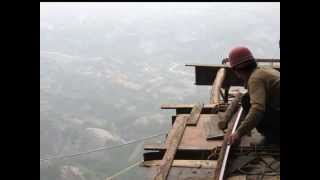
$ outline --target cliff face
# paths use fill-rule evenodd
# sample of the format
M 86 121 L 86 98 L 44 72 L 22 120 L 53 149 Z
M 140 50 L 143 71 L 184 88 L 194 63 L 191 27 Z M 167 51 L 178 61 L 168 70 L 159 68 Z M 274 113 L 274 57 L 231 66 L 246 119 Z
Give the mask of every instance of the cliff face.
M 60 170 L 61 174 L 60 175 L 60 180 L 86 180 L 79 168 L 72 166 L 71 166 L 65 165 L 67 166 L 62 166 Z

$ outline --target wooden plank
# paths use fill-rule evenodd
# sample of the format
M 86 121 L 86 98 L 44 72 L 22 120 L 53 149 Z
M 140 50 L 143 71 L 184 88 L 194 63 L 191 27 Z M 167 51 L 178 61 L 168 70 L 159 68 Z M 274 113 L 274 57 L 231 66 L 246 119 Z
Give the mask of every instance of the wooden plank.
M 206 139 L 208 140 L 223 139 L 224 133 L 223 131 L 219 129 L 218 125 L 219 119 L 220 121 L 218 114 L 214 114 L 216 115 L 212 115 L 211 117 L 204 120 L 204 126 L 206 134 Z
M 207 157 L 209 157 L 212 152 L 212 148 L 211 150 L 201 151 L 203 150 L 188 150 L 184 151 L 184 150 L 181 151 L 177 150 L 174 160 L 196 160 L 207 159 Z M 162 160 L 164 156 L 165 150 L 162 150 L 158 151 L 144 152 L 143 156 L 145 161 L 152 160 Z M 213 160 L 212 158 L 211 160 Z
M 224 88 L 226 88 L 232 86 L 241 86 L 243 85 L 243 81 L 237 77 L 231 69 L 226 66 L 219 66 L 215 67 L 209 66 L 196 66 L 195 69 L 195 75 L 196 85 L 212 85 L 216 77 L 217 73 L 220 68 L 222 68 L 226 69 L 225 81 L 223 83 L 221 87 Z
M 206 119 L 209 119 L 213 117 L 211 116 L 216 116 L 216 114 L 201 114 L 201 115 L 198 122 L 196 126 L 187 126 L 187 128 L 186 128 L 182 139 L 180 145 L 183 146 L 193 146 L 205 149 L 209 148 L 213 149 L 217 147 L 222 145 L 222 140 L 214 140 L 208 141 L 206 140 L 205 123 Z
M 216 107 L 214 108 L 202 108 L 201 114 L 215 114 L 219 111 L 224 111 L 226 108 L 225 107 L 216 105 Z M 190 114 L 192 110 L 192 108 L 177 108 L 176 111 L 176 115 L 185 114 Z
M 169 180 L 207 180 L 212 178 L 211 173 L 210 174 L 211 169 L 203 168 L 197 168 L 179 167 L 173 167 L 169 174 L 168 179 Z
M 185 108 L 191 108 L 195 105 L 193 104 L 162 104 L 161 107 L 161 109 L 170 109 Z
M 177 151 L 211 151 L 212 149 L 212 148 L 208 146 L 209 147 L 200 147 L 192 145 L 188 146 L 189 145 L 180 145 L 177 147 Z M 166 148 L 165 144 L 159 143 L 145 143 L 144 146 L 144 150 L 166 150 Z
M 192 109 L 196 104 L 163 104 L 162 106 L 161 104 L 161 109 L 173 109 L 184 108 L 188 108 Z M 217 106 L 213 104 L 205 104 L 204 103 L 203 108 L 216 108 Z
M 197 104 L 163 104 L 161 107 L 161 109 L 176 109 L 176 114 L 190 114 L 192 110 L 192 108 Z M 202 109 L 201 114 L 214 114 L 218 112 L 219 111 L 225 111 L 227 107 L 227 105 L 226 104 L 222 104 L 218 106 L 219 105 L 213 104 L 204 104 Z
M 201 148 L 192 146 L 186 146 L 185 149 L 177 149 L 177 152 L 175 156 L 175 159 L 194 160 L 206 159 L 210 155 L 212 154 L 212 150 L 215 149 L 216 153 L 220 153 L 221 146 L 217 147 L 211 148 L 210 149 L 205 147 Z M 241 155 L 239 156 L 244 155 L 253 152 L 259 155 L 260 156 L 270 156 L 268 155 L 276 156 L 280 156 L 280 148 L 278 147 L 271 147 L 273 146 L 268 147 L 266 146 L 260 147 L 256 146 L 258 147 L 236 147 L 232 148 L 230 153 L 231 153 L 236 156 Z M 152 146 L 146 148 L 149 148 L 146 153 L 145 151 L 143 155 L 145 161 L 152 160 L 160 160 L 163 158 L 166 148 L 165 146 L 160 145 L 158 146 Z M 222 144 L 222 140 L 219 140 L 220 144 Z
M 198 85 L 212 85 L 217 73 L 220 68 L 225 68 L 226 70 L 226 77 L 224 83 L 222 84 L 222 88 L 226 88 L 232 86 L 243 86 L 243 81 L 237 77 L 228 65 L 218 64 L 220 65 L 211 65 L 201 64 L 203 65 L 197 64 L 186 65 L 195 67 L 195 84 Z M 267 67 L 271 67 L 279 71 L 280 71 L 280 66 L 275 65 L 271 66 L 265 65 L 260 65 L 258 66 L 263 68 Z
M 184 116 L 188 117 L 188 121 L 189 120 L 190 114 L 180 114 L 172 116 L 172 125 L 173 125 L 178 115 L 179 116 Z
M 194 105 L 194 107 L 193 107 L 190 115 L 187 122 L 187 125 L 197 125 L 198 121 L 199 120 L 201 111 L 202 111 L 203 105 L 202 103 L 197 103 L 199 104 Z
M 236 175 L 238 176 L 232 176 L 225 179 L 227 180 L 247 180 L 247 176 L 245 175 Z
M 181 167 L 198 168 L 207 168 L 205 169 L 211 168 L 215 168 L 217 162 L 214 160 L 174 160 L 172 164 L 172 167 Z M 161 160 L 152 160 L 150 161 L 145 161 L 144 160 L 143 165 L 148 167 L 151 166 L 159 166 L 161 164 Z
M 172 125 L 173 125 L 175 120 L 177 117 L 178 116 L 185 116 L 189 118 L 187 122 L 187 126 L 188 125 L 192 123 L 190 117 L 189 119 L 190 115 L 191 114 L 180 114 L 172 116 Z M 201 114 L 201 116 L 200 115 L 199 118 L 200 119 L 202 115 L 203 116 L 204 116 L 211 118 L 217 119 L 221 119 L 220 118 L 221 115 L 219 114 L 225 114 L 223 113 L 225 112 L 221 112 L 218 114 L 211 114 L 208 116 L 208 114 Z M 205 127 L 207 125 L 204 125 L 204 128 L 205 129 L 208 127 Z M 207 120 L 206 119 L 204 123 L 207 123 L 205 122 L 209 120 Z
M 215 79 L 212 86 L 211 95 L 210 103 L 213 104 L 220 104 L 220 91 L 222 87 L 223 82 L 224 82 L 226 75 L 226 69 L 224 68 L 220 68 L 217 72 L 216 77 L 215 75 Z
M 165 154 L 163 158 L 159 167 L 158 172 L 154 179 L 157 180 L 163 180 L 167 179 L 168 174 L 176 153 L 177 149 L 178 146 L 182 138 L 187 122 L 187 118 L 185 117 L 178 117 L 175 122 L 173 126 L 170 130 L 170 131 L 166 140 L 166 145 L 167 149 Z
M 210 174 L 211 169 L 202 168 L 198 168 L 180 167 L 172 167 L 169 174 L 167 179 L 170 180 L 207 180 L 211 178 L 211 172 Z M 145 174 L 146 177 L 141 179 L 152 179 L 152 178 L 157 171 L 157 166 L 150 166 L 152 167 L 148 167 L 148 173 Z
M 181 141 L 178 147 L 178 148 L 175 159 L 180 158 L 180 157 L 184 159 L 195 159 L 199 157 L 200 159 L 204 157 L 209 157 L 207 156 L 201 156 L 207 154 L 208 151 L 210 155 L 210 150 L 214 149 L 221 146 L 223 141 L 219 139 L 215 140 L 209 140 L 211 141 L 206 140 L 207 135 L 206 137 L 205 126 L 204 121 L 212 116 L 216 116 L 216 114 L 201 114 L 201 115 L 198 122 L 196 126 L 188 126 L 186 127 Z M 147 152 L 145 153 L 144 154 L 144 158 L 147 160 L 162 159 L 163 155 L 163 154 Z M 166 148 L 159 148 L 158 152 L 164 152 Z M 183 149 L 179 150 L 179 147 L 188 148 L 190 149 Z M 181 115 L 180 114 L 177 118 L 178 120 Z M 194 148 L 192 147 L 197 147 L 198 151 Z M 196 150 L 191 150 L 194 149 Z

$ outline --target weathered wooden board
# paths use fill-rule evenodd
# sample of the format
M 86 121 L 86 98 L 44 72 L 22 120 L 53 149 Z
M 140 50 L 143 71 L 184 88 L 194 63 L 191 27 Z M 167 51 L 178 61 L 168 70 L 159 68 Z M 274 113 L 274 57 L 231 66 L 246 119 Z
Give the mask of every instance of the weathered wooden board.
M 218 138 L 219 139 L 214 139 L 214 138 L 209 141 L 207 139 L 208 135 L 208 131 L 211 131 L 214 137 L 214 130 L 216 128 L 208 129 L 211 127 L 207 127 L 206 123 L 212 119 L 216 119 L 218 118 L 218 114 L 201 114 L 201 115 L 196 126 L 187 126 L 185 130 L 184 135 L 180 144 L 179 147 L 198 147 L 198 149 L 212 149 L 218 146 L 221 146 L 222 142 L 222 140 Z M 190 116 L 187 114 L 180 114 L 172 117 L 172 118 L 173 123 L 175 119 L 180 116 L 186 117 Z M 220 134 L 219 131 L 218 134 Z M 218 120 L 213 120 L 216 121 Z
M 167 178 L 169 180 L 175 180 L 179 179 L 184 180 L 212 180 L 213 178 L 211 170 L 206 168 L 193 168 L 187 167 L 173 166 L 171 169 L 169 174 Z M 256 180 L 262 177 L 258 175 L 233 175 L 225 178 L 227 180 Z M 157 171 L 157 166 L 144 167 L 148 170 L 146 170 L 146 177 L 143 179 L 152 179 L 156 173 Z M 280 175 L 278 175 L 272 176 L 266 175 L 261 179 L 264 180 L 280 180 Z
M 210 151 L 213 149 L 209 146 L 205 147 L 192 146 L 184 145 L 180 145 L 177 147 L 177 151 Z M 163 151 L 167 149 L 166 148 L 165 144 L 159 143 L 145 143 L 144 146 L 144 150 L 159 150 Z
M 161 109 L 176 109 L 176 114 L 190 114 L 192 110 L 192 108 L 197 104 L 165 104 L 161 106 Z M 209 114 L 216 113 L 220 110 L 222 111 L 223 109 L 227 107 L 223 105 L 219 107 L 217 105 L 213 104 L 205 104 L 202 109 L 201 114 Z
M 202 112 L 203 104 L 201 103 L 197 103 L 199 104 L 194 105 L 194 107 L 193 107 L 187 122 L 187 125 L 191 125 L 193 126 L 197 125 L 198 119 L 199 121 L 201 110 Z
M 219 116 L 218 114 L 214 114 L 209 117 L 204 119 L 204 126 L 203 126 L 205 130 L 206 135 L 206 139 L 208 140 L 212 140 L 217 139 L 223 140 L 224 134 L 224 132 L 218 128 L 218 123 L 220 120 Z
M 236 175 L 238 176 L 232 176 L 225 179 L 227 180 L 247 180 L 247 179 L 246 175 Z
M 188 117 L 189 120 L 190 114 L 179 114 L 177 115 L 172 116 L 172 125 L 173 125 L 178 115 L 179 116 L 184 116 Z
M 210 169 L 202 168 L 190 168 L 178 167 L 174 167 L 170 172 L 168 178 L 168 180 L 210 180 L 212 179 L 212 175 L 210 171 Z
M 226 180 L 258 180 L 256 179 L 265 180 L 280 180 L 280 175 L 274 176 L 269 176 L 265 175 L 262 179 L 260 175 L 237 175 L 235 176 L 227 177 Z
M 214 168 L 216 165 L 216 161 L 212 160 L 174 160 L 172 164 L 172 167 L 181 167 L 198 168 Z M 161 162 L 160 160 L 154 160 L 150 161 L 144 161 L 143 164 L 145 166 L 158 166 L 162 163 Z
M 213 149 L 217 147 L 222 145 L 222 140 L 215 140 L 207 141 L 207 135 L 205 129 L 205 124 L 204 122 L 216 115 L 214 114 L 201 114 L 201 115 L 198 122 L 196 126 L 187 126 L 186 128 L 180 144 L 182 146 L 189 146 L 196 147 L 204 149 Z
M 174 159 L 177 160 L 204 160 L 208 158 L 212 152 L 212 150 L 203 151 L 201 150 L 177 150 L 177 152 Z M 160 150 L 156 151 L 146 152 L 143 154 L 144 160 L 145 161 L 156 160 L 160 160 L 163 158 L 165 151 L 166 150 Z
M 161 109 L 171 109 L 186 108 L 191 109 L 197 104 L 163 104 L 162 106 L 161 104 Z M 203 108 L 216 108 L 217 106 L 213 104 L 205 104 L 204 103 Z
M 218 70 L 221 68 L 225 68 L 226 70 L 226 77 L 224 82 L 222 86 L 222 88 L 225 88 L 231 86 L 241 86 L 243 85 L 243 81 L 236 76 L 231 70 L 229 65 L 222 65 L 224 64 L 216 65 L 208 65 L 202 64 L 204 65 L 196 64 L 188 64 L 185 66 L 194 66 L 195 68 L 195 84 L 198 85 L 212 85 L 215 78 Z M 274 65 L 273 66 L 259 65 L 259 67 L 272 67 L 279 71 L 280 71 L 280 66 Z
M 179 167 L 172 167 L 167 178 L 167 180 L 212 180 L 212 173 L 210 169 L 204 168 L 197 168 Z M 157 168 L 156 166 L 152 166 L 150 167 L 146 167 L 148 168 L 148 172 L 147 176 L 149 176 L 145 179 L 152 179 L 157 170 Z
M 183 136 L 187 122 L 187 118 L 185 117 L 178 117 L 172 128 L 171 128 L 165 143 L 167 149 L 159 167 L 158 173 L 157 174 L 154 179 L 157 180 L 166 180 L 169 172 L 176 153 L 177 148 Z
M 222 145 L 222 140 L 218 139 L 214 140 L 209 140 L 211 141 L 206 140 L 207 134 L 205 131 L 204 122 L 211 117 L 217 115 L 213 114 L 201 114 L 198 122 L 196 126 L 186 126 L 182 139 L 178 147 L 177 146 L 177 151 L 175 159 L 187 158 L 188 159 L 198 159 L 196 158 L 202 159 L 209 156 L 212 150 Z M 153 160 L 162 159 L 164 152 L 166 148 L 165 144 L 146 144 L 144 149 L 150 151 L 155 150 L 160 152 L 144 152 L 144 160 Z M 183 117 L 183 115 L 178 115 L 176 119 Z

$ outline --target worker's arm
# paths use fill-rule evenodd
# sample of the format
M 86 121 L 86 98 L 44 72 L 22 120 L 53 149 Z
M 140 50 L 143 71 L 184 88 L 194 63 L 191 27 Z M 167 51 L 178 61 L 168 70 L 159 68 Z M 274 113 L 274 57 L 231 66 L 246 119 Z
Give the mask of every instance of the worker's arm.
M 252 129 L 254 129 L 264 116 L 266 99 L 266 88 L 263 80 L 262 79 L 254 78 L 255 79 L 250 79 L 248 83 L 248 90 L 250 98 L 250 102 L 251 106 L 249 111 L 245 118 L 238 129 L 237 132 L 240 137 L 251 132 Z
M 254 109 L 255 108 L 250 108 L 249 112 L 246 117 L 244 121 L 241 124 L 237 131 L 240 137 L 242 136 L 250 133 L 252 129 L 254 129 L 264 116 L 264 112 L 259 111 Z

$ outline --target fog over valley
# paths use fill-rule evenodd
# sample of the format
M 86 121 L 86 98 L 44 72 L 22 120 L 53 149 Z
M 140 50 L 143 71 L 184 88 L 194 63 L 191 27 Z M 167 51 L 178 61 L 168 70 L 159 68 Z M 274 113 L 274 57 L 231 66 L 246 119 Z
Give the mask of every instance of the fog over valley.
M 222 59 L 227 57 L 230 48 L 240 45 L 249 46 L 257 58 L 281 58 L 278 42 L 280 38 L 280 3 L 140 3 L 40 3 L 40 158 L 71 154 L 90 150 L 104 146 L 109 146 L 126 143 L 136 139 L 168 131 L 171 124 L 171 117 L 176 112 L 172 110 L 160 110 L 161 104 L 187 104 L 199 102 L 208 103 L 210 95 L 210 87 L 195 85 L 194 69 L 184 64 L 220 64 Z M 143 142 L 138 142 L 116 149 L 92 153 L 68 159 L 56 159 L 40 162 L 40 180 L 100 180 L 117 172 L 143 158 Z M 126 174 L 118 177 L 120 179 L 144 179 L 145 172 L 135 167 Z M 163 140 L 164 135 L 147 141 L 153 142 Z

